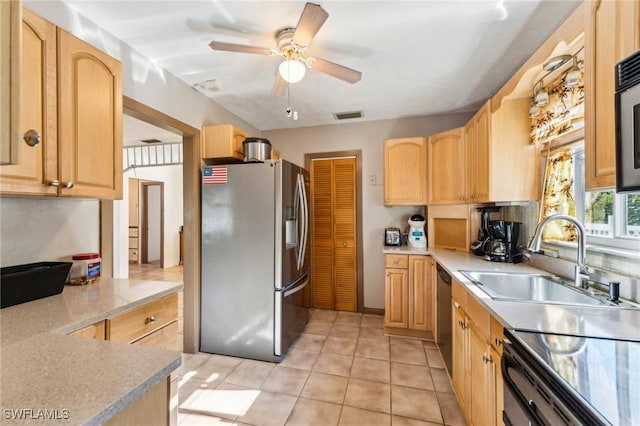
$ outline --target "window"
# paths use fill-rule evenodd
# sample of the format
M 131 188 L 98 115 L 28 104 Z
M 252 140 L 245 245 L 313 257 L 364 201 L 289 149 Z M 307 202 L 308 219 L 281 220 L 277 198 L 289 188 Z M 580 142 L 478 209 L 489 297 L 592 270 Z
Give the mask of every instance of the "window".
M 551 155 L 548 174 L 556 176 L 555 181 L 556 187 L 553 187 L 554 179 L 547 178 L 545 185 L 545 194 L 550 191 L 557 192 L 555 198 L 545 195 L 545 216 L 554 213 L 562 213 L 574 216 L 584 224 L 587 235 L 587 240 L 590 245 L 605 246 L 623 249 L 640 250 L 640 193 L 628 194 L 616 194 L 614 190 L 585 192 L 584 156 L 583 141 L 579 141 L 571 147 Z M 562 230 L 550 235 L 545 235 L 545 241 L 573 241 L 575 236 L 573 232 L 563 232 Z

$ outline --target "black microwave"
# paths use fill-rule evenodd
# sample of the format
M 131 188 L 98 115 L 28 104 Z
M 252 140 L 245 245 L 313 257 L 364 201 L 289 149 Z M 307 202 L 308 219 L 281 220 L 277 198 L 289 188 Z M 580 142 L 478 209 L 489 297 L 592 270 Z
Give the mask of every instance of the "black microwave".
M 616 75 L 616 90 L 615 97 L 616 119 L 616 192 L 623 192 L 640 191 L 640 50 L 639 50 L 616 65 L 615 69 Z

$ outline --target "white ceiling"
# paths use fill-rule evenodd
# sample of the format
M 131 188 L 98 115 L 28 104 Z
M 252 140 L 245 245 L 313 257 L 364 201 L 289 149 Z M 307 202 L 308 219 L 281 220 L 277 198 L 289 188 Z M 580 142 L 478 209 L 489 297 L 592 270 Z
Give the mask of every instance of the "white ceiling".
M 363 1 L 318 1 L 330 15 L 308 50 L 308 55 L 329 60 L 362 72 L 362 81 L 352 85 L 310 69 L 302 81 L 291 86 L 290 106 L 300 113 L 297 122 L 286 116 L 287 96 L 273 97 L 270 93 L 281 57 L 214 51 L 207 46 L 211 40 L 275 48 L 274 34 L 280 29 L 295 26 L 304 6 L 304 1 L 128 1 L 64 0 L 69 5 L 189 84 L 217 78 L 223 88 L 209 95 L 219 104 L 261 130 L 331 124 L 336 123 L 332 113 L 363 110 L 364 118 L 355 120 L 373 120 L 472 111 L 495 93 L 581 1 L 577 0 Z

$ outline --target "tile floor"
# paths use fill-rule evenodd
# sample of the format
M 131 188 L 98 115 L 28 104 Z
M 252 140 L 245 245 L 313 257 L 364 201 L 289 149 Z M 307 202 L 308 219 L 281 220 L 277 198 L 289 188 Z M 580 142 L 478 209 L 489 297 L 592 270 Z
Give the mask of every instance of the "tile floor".
M 341 426 L 354 425 L 362 426 L 385 425 L 391 426 L 466 425 L 463 416 L 453 392 L 439 353 L 433 342 L 383 336 L 381 316 L 322 310 L 314 310 L 305 332 L 295 343 L 281 363 L 277 364 L 202 353 L 183 355 L 183 364 L 177 373 L 179 377 L 179 425 L 221 425 L 226 424 L 267 426 L 288 425 Z

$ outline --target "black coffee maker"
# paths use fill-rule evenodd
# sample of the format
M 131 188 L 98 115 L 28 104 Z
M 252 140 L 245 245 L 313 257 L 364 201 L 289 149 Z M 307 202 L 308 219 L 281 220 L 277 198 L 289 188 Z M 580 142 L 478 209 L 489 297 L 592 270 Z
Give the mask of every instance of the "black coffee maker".
M 480 227 L 478 233 L 478 239 L 470 245 L 470 249 L 475 255 L 484 256 L 487 254 L 488 245 L 491 239 L 491 235 L 489 231 L 489 223 L 491 214 L 499 212 L 500 207 L 483 207 L 475 209 L 480 213 Z
M 521 223 L 501 220 L 492 220 L 488 222 L 489 239 L 486 245 L 485 252 L 485 259 L 497 262 L 502 262 L 517 263 L 521 261 L 522 253 L 517 246 Z

